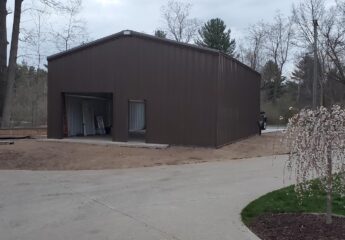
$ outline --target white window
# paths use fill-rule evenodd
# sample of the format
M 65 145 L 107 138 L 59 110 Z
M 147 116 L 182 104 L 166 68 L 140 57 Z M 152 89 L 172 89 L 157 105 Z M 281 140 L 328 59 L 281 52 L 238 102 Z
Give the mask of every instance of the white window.
M 144 131 L 146 130 L 145 111 L 145 101 L 140 100 L 130 100 L 129 103 L 129 132 L 137 132 Z

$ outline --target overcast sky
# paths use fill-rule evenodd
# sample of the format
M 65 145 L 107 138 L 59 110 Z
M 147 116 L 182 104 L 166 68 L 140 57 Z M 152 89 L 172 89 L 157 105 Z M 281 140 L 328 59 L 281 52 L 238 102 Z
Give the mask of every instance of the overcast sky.
M 129 29 L 152 34 L 155 29 L 163 25 L 161 15 L 160 7 L 168 1 L 160 0 L 84 0 L 84 5 L 82 14 L 88 23 L 88 28 L 93 39 L 97 38 L 117 32 L 125 29 Z M 218 17 L 224 20 L 227 26 L 231 28 L 235 37 L 241 37 L 243 33 L 249 25 L 257 22 L 260 20 L 271 21 L 278 10 L 286 15 L 290 14 L 292 4 L 300 1 L 298 0 L 190 0 L 193 6 L 191 15 L 203 21 L 213 18 Z
M 154 30 L 163 26 L 161 11 L 161 7 L 167 3 L 167 0 L 84 0 L 82 15 L 88 23 L 88 28 L 91 38 L 95 39 L 127 29 L 153 34 Z M 232 38 L 236 39 L 238 43 L 244 40 L 245 33 L 249 25 L 254 24 L 262 20 L 266 22 L 271 22 L 278 11 L 287 16 L 291 15 L 292 5 L 305 0 L 191 0 L 187 2 L 192 3 L 192 8 L 191 17 L 195 17 L 204 22 L 212 18 L 218 17 L 224 20 L 225 24 L 232 30 Z M 287 72 L 291 71 L 293 67 L 293 61 L 289 61 L 287 68 Z M 333 5 L 335 0 L 326 0 L 326 5 Z
M 125 29 L 129 29 L 150 34 L 153 34 L 154 30 L 163 26 L 161 11 L 161 7 L 166 4 L 168 0 L 83 0 L 83 8 L 80 16 L 87 21 L 87 28 L 91 39 L 95 39 L 115 33 Z M 286 16 L 291 15 L 291 9 L 292 5 L 304 0 L 191 0 L 186 2 L 192 3 L 192 8 L 191 17 L 195 17 L 204 22 L 212 18 L 218 17 L 224 20 L 226 25 L 232 30 L 233 36 L 237 39 L 242 38 L 249 25 L 260 21 L 271 22 L 278 10 Z M 12 18 L 8 17 L 8 37 L 11 33 Z M 10 0 L 8 3 L 10 9 L 14 9 L 13 4 L 14 0 Z M 326 0 L 326 5 L 330 5 L 334 4 L 335 0 Z M 37 0 L 28 0 L 23 2 L 29 5 Z
M 168 0 L 83 0 L 83 7 L 80 16 L 87 22 L 87 29 L 90 39 L 93 40 L 127 29 L 153 34 L 155 29 L 162 28 L 164 25 L 161 13 L 161 7 L 166 4 Z M 191 0 L 187 2 L 192 3 L 191 17 L 196 18 L 203 22 L 216 17 L 223 19 L 225 23 L 232 31 L 232 38 L 236 39 L 238 44 L 245 41 L 245 33 L 249 25 L 254 24 L 262 20 L 266 22 L 271 22 L 279 10 L 285 16 L 291 15 L 292 5 L 305 0 Z M 31 21 L 24 16 L 21 27 L 30 28 Z M 45 55 L 49 55 L 59 51 L 52 47 L 46 47 Z M 11 34 L 12 14 L 8 19 L 8 32 L 9 40 Z M 37 2 L 39 0 L 26 0 L 23 7 L 27 7 Z M 54 19 L 50 19 L 50 24 L 54 27 L 59 26 L 59 22 Z M 333 5 L 336 0 L 325 0 L 326 5 Z M 9 8 L 13 10 L 13 4 L 14 0 L 7 1 Z M 292 60 L 289 63 L 289 72 L 292 68 Z

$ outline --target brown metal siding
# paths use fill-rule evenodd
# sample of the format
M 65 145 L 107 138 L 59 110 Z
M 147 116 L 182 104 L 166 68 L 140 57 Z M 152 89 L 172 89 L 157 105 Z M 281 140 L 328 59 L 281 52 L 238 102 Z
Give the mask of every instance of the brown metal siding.
M 217 121 L 217 146 L 221 146 L 232 142 L 236 140 L 250 136 L 258 133 L 258 129 L 257 120 L 259 119 L 260 105 L 260 75 L 234 60 L 220 54 L 219 65 L 219 71 L 220 75 L 217 90 L 218 88 Z
M 141 99 L 146 100 L 147 132 L 146 136 L 147 142 L 156 143 L 165 143 L 183 145 L 216 146 L 216 91 L 218 67 L 218 54 L 157 41 L 129 36 L 116 39 L 69 54 L 49 61 L 48 138 L 61 138 L 63 131 L 62 126 L 63 92 L 113 92 L 114 112 L 113 124 L 114 132 L 113 139 L 119 141 L 127 141 L 128 135 L 128 99 Z

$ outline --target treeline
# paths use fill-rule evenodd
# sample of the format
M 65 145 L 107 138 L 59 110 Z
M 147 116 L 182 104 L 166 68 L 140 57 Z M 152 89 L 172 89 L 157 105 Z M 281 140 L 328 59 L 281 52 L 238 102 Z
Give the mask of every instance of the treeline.
M 86 23 L 80 15 L 82 8 L 82 0 L 44 0 L 26 1 L 20 0 L 6 1 L 0 1 L 0 120 L 2 128 L 7 128 L 19 125 L 25 125 L 37 126 L 45 124 L 46 114 L 46 71 L 42 70 L 46 61 L 47 56 L 57 52 L 67 50 L 70 48 L 88 41 L 88 35 L 86 27 Z M 13 19 L 11 27 L 8 24 L 8 17 Z M 19 64 L 17 63 L 25 60 L 26 64 Z
M 280 75 L 277 65 L 272 61 L 268 61 L 261 70 L 262 77 L 261 94 L 261 108 L 267 113 L 270 124 L 285 124 L 291 115 L 302 108 L 311 107 L 312 100 L 313 82 L 314 77 L 313 72 L 314 59 L 306 54 L 295 66 L 290 78 L 287 81 L 286 77 Z M 334 81 L 335 69 L 327 74 L 321 89 L 320 83 L 317 88 L 317 92 L 323 95 L 319 95 L 320 106 L 321 105 L 328 107 L 337 104 L 344 106 L 345 104 L 345 85 L 338 81 Z M 321 76 L 321 69 L 319 73 Z
M 42 127 L 46 125 L 47 117 L 47 71 L 29 66 L 25 62 L 17 65 L 13 99 L 13 105 L 11 117 L 11 127 Z

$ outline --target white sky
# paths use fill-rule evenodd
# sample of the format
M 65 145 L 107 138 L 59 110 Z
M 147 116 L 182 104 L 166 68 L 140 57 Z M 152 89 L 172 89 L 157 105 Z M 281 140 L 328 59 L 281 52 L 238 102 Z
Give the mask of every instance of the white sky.
M 154 30 L 163 26 L 161 11 L 161 6 L 166 4 L 168 0 L 84 0 L 83 17 L 87 20 L 91 38 L 95 39 L 118 32 L 125 29 L 129 29 L 150 34 L 153 34 Z M 236 39 L 238 45 L 243 39 L 246 31 L 249 25 L 254 24 L 262 20 L 266 22 L 272 21 L 278 11 L 287 16 L 291 15 L 292 4 L 297 4 L 305 0 L 191 0 L 187 2 L 192 3 L 192 8 L 191 17 L 197 18 L 203 22 L 216 17 L 221 18 L 232 31 L 232 38 Z M 293 69 L 294 65 L 292 60 L 287 63 L 285 74 L 288 75 Z M 326 0 L 326 5 L 334 4 L 334 0 Z
M 91 41 L 105 36 L 110 35 L 125 29 L 129 29 L 150 34 L 153 34 L 154 30 L 163 26 L 161 11 L 161 7 L 166 4 L 168 0 L 83 0 L 83 8 L 80 15 L 87 23 L 87 28 Z M 203 22 L 216 17 L 223 19 L 225 23 L 232 31 L 232 38 L 236 39 L 238 43 L 245 40 L 243 38 L 249 25 L 256 23 L 262 20 L 266 22 L 271 22 L 278 11 L 288 17 L 291 13 L 292 5 L 306 0 L 191 0 L 187 1 L 193 5 L 191 15 L 191 17 L 197 18 Z M 8 19 L 8 37 L 11 34 L 12 14 Z M 57 52 L 57 50 L 49 47 L 46 54 L 49 55 Z M 29 5 L 40 0 L 25 0 L 24 3 Z M 8 0 L 8 7 L 13 10 L 13 4 L 14 0 Z M 334 4 L 335 0 L 325 0 L 327 6 Z M 51 19 L 57 27 L 59 22 Z M 24 26 L 30 25 L 30 22 L 26 22 Z
M 155 29 L 163 25 L 160 10 L 162 5 L 166 4 L 167 1 L 161 0 L 84 0 L 84 5 L 82 15 L 88 22 L 88 28 L 91 34 L 92 38 L 97 38 L 111 34 L 125 29 L 129 29 L 141 32 L 152 34 Z M 233 33 L 233 37 L 240 37 L 249 25 L 257 22 L 260 20 L 271 21 L 278 10 L 286 15 L 290 14 L 292 4 L 298 2 L 298 0 L 205 0 L 190 0 L 193 6 L 191 15 L 203 21 L 206 21 L 212 18 L 218 17 L 224 20 L 228 27 L 232 29 Z

